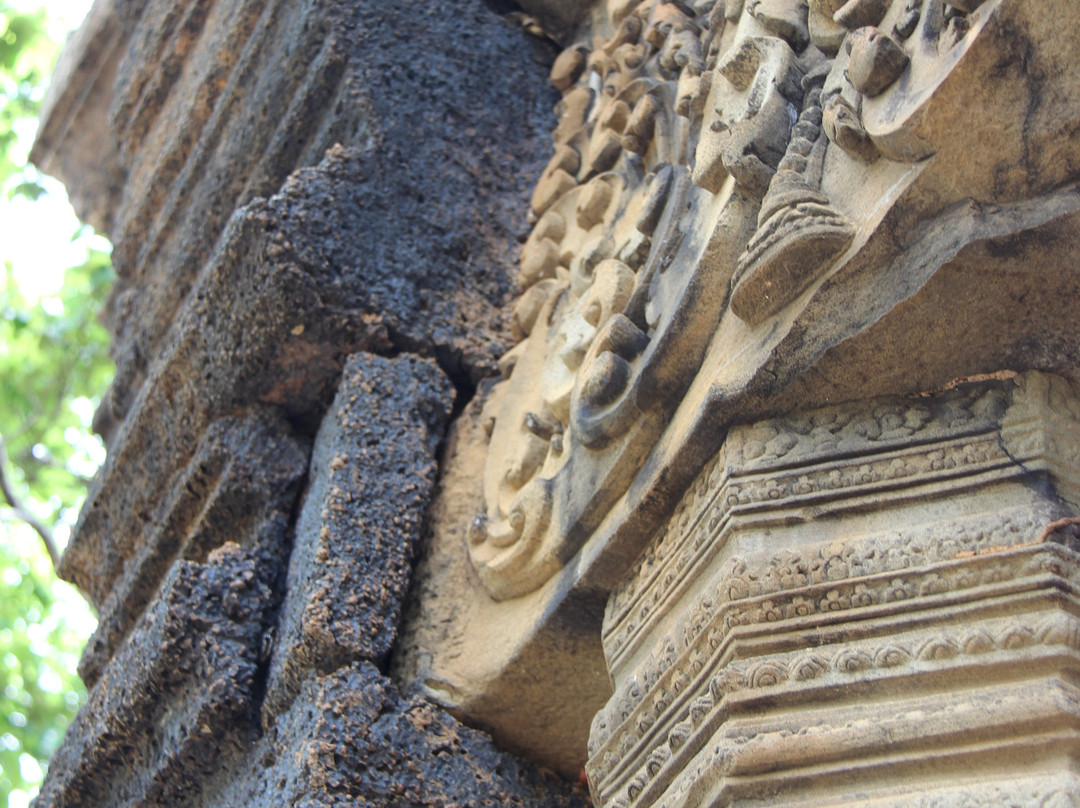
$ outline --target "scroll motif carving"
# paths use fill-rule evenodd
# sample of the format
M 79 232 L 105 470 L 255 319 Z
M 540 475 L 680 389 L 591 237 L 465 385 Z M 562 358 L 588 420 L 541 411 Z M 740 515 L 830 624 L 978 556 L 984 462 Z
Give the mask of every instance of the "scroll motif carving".
M 516 597 L 538 587 L 565 562 L 630 481 L 671 408 L 671 392 L 687 387 L 718 318 L 740 239 L 751 223 L 752 207 L 740 200 L 722 205 L 719 217 L 731 219 L 726 259 L 702 260 L 706 247 L 686 213 L 709 203 L 694 187 L 691 167 L 712 79 L 709 50 L 726 22 L 723 15 L 704 16 L 679 3 L 648 2 L 613 11 L 614 33 L 588 47 L 575 45 L 563 53 L 552 68 L 552 82 L 562 91 L 555 153 L 537 186 L 531 204 L 536 223 L 523 251 L 520 283 L 525 290 L 514 310 L 514 328 L 523 341 L 504 359 L 505 381 L 490 402 L 491 444 L 485 487 L 487 507 L 471 530 L 470 551 L 481 578 L 496 598 Z M 579 487 L 588 478 L 591 492 Z
M 947 670 L 977 661 L 984 665 L 1007 662 L 1011 652 L 1030 647 L 1041 657 L 1051 657 L 1057 650 L 1080 651 L 1080 625 L 1071 617 L 1059 612 L 1026 624 L 1004 619 L 974 628 L 955 630 L 939 636 L 916 635 L 887 640 L 873 640 L 845 646 L 840 651 L 798 652 L 778 655 L 766 661 L 731 662 L 720 673 L 696 682 L 687 692 L 696 695 L 693 699 L 682 698 L 663 732 L 649 734 L 651 741 L 660 743 L 637 770 L 618 772 L 621 754 L 610 752 L 590 762 L 590 777 L 601 783 L 618 774 L 619 789 L 604 792 L 605 804 L 633 806 L 648 786 L 660 791 L 687 762 L 686 755 L 677 758 L 677 752 L 700 743 L 722 718 L 726 701 L 751 696 L 750 691 L 762 691 L 763 698 L 794 689 L 842 687 L 846 678 L 899 678 L 912 671 Z M 689 776 L 684 770 L 679 780 L 692 782 L 701 772 Z M 639 727 L 639 736 L 645 736 L 654 724 L 650 721 L 648 727 Z M 806 734 L 812 734 L 821 728 L 809 728 Z M 667 711 L 671 705 L 663 703 L 662 710 Z
M 574 556 L 629 487 L 663 433 L 706 358 L 725 350 L 712 339 L 719 332 L 743 341 L 732 351 L 754 353 L 804 308 L 809 294 L 867 244 L 884 215 L 854 193 L 852 201 L 837 194 L 838 175 L 858 184 L 872 170 L 889 193 L 885 210 L 919 173 L 909 167 L 933 154 L 935 146 L 923 132 L 928 102 L 1004 0 L 723 0 L 688 3 L 672 0 L 610 0 L 600 4 L 592 26 L 603 33 L 574 43 L 555 60 L 550 81 L 561 91 L 553 154 L 530 200 L 534 227 L 523 248 L 512 330 L 521 341 L 501 362 L 505 378 L 487 403 L 491 440 L 484 485 L 485 507 L 470 529 L 469 552 L 482 581 L 496 600 L 518 597 L 539 588 Z M 742 380 L 759 368 L 730 374 Z M 923 213 L 916 204 L 908 226 Z
M 1059 515 L 1077 508 L 1076 468 L 1080 403 L 1075 385 L 1058 377 L 1032 372 L 986 379 L 930 396 L 857 402 L 785 416 L 731 429 L 721 452 L 701 473 L 668 524 L 608 601 L 603 640 L 616 692 L 592 722 L 587 769 L 595 798 L 602 805 L 667 805 L 702 775 L 713 785 L 755 766 L 744 728 L 767 734 L 775 723 L 754 704 L 787 705 L 780 713 L 813 704 L 796 722 L 779 721 L 778 737 L 827 738 L 831 730 L 818 711 L 825 702 L 842 702 L 845 681 L 872 688 L 879 682 L 965 676 L 963 669 L 1016 665 L 1017 654 L 1049 660 L 1064 646 L 1072 655 L 1080 639 L 1075 619 L 1054 593 L 1080 579 L 1077 528 Z M 1035 502 L 1025 493 L 1037 478 L 1047 494 Z M 929 490 L 944 504 L 926 506 L 919 493 Z M 724 803 L 698 794 L 688 805 Z M 860 755 L 875 744 L 869 736 L 859 741 Z M 1046 525 L 1066 525 L 1048 534 Z

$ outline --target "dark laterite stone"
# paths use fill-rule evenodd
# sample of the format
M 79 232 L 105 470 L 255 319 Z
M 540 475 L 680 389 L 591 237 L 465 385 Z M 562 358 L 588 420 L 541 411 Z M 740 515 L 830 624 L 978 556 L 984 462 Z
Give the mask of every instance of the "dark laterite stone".
M 64 742 L 53 758 L 36 807 L 41 808 L 136 805 L 185 805 L 198 793 L 200 783 L 220 769 L 222 762 L 239 756 L 258 736 L 256 685 L 261 642 L 275 603 L 267 576 L 274 571 L 259 565 L 256 555 L 230 542 L 210 554 L 206 562 L 180 561 L 173 566 L 153 606 L 145 613 L 103 674 L 69 728 Z
M 435 452 L 448 416 L 453 389 L 435 363 L 409 354 L 390 359 L 359 353 L 349 358 L 336 397 L 316 436 L 306 496 L 298 519 L 276 649 L 272 661 L 264 721 L 287 705 L 313 671 L 330 671 L 354 661 L 382 661 L 392 648 L 426 507 L 437 475 Z
M 401 697 L 391 682 L 370 663 L 358 663 L 326 675 L 309 676 L 293 704 L 250 755 L 262 764 L 221 778 L 218 792 L 206 794 L 205 807 L 289 805 L 306 808 L 365 805 L 374 808 L 491 808 L 507 806 L 565 808 L 583 808 L 591 804 L 584 790 L 557 780 L 498 750 L 486 735 L 466 727 L 429 702 Z

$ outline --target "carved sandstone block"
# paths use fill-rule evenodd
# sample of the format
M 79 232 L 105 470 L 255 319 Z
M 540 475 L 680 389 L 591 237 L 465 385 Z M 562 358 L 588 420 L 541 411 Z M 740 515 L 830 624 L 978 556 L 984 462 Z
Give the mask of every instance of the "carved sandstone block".
M 485 404 L 486 459 L 476 511 L 452 531 L 466 531 L 471 569 L 508 624 L 523 622 L 518 638 L 560 637 L 559 626 L 584 624 L 606 592 L 615 589 L 733 427 L 787 412 L 943 389 L 955 380 L 1008 369 L 1037 368 L 1075 378 L 1080 339 L 1070 308 L 1080 290 L 1079 194 L 1080 126 L 1066 111 L 1079 105 L 1080 17 L 1052 14 L 1021 0 L 992 0 L 972 6 L 912 0 L 836 3 L 778 0 L 704 3 L 597 2 L 559 60 L 554 154 L 533 198 L 534 229 L 523 249 L 513 348 L 498 363 L 503 377 Z M 458 710 L 502 736 L 527 734 L 485 683 L 454 692 Z M 428 646 L 432 670 L 461 673 L 456 648 L 479 642 L 464 610 L 440 610 L 453 644 Z M 475 585 L 475 579 L 447 565 L 436 579 L 453 592 Z M 545 715 L 529 743 L 542 751 L 552 747 Z M 507 682 L 494 663 L 472 682 Z M 558 667 L 570 667 L 568 653 L 586 653 L 587 643 L 566 645 Z M 809 518 L 796 508 L 785 519 Z
M 585 761 L 589 721 L 612 692 L 600 641 L 603 602 L 595 593 L 579 592 L 559 601 L 561 612 L 544 613 L 554 599 L 551 584 L 530 595 L 509 601 L 495 602 L 483 587 L 471 565 L 468 548 L 469 525 L 483 498 L 483 460 L 487 446 L 482 391 L 452 424 L 447 436 L 439 480 L 427 519 L 423 553 L 417 565 L 412 592 L 395 649 L 391 677 L 404 692 L 415 692 L 473 725 L 484 727 L 501 747 L 519 752 L 571 781 L 576 780 Z
M 933 389 L 965 375 L 1035 365 L 1067 374 L 1080 344 L 1061 305 L 1077 291 L 1075 225 L 1080 209 L 1072 163 L 1047 159 L 1076 149 L 1076 124 L 1039 106 L 1027 135 L 1007 123 L 1029 109 L 1027 71 L 1064 77 L 1080 59 L 1044 14 L 1021 2 L 999 0 L 966 10 L 940 4 L 848 3 L 834 10 L 834 23 L 853 29 L 835 54 L 824 53 L 808 41 L 808 3 L 771 0 L 725 5 L 722 17 L 706 7 L 652 1 L 602 5 L 562 59 L 583 68 L 558 73 L 563 116 L 556 133 L 558 183 L 542 178 L 543 204 L 523 257 L 522 341 L 500 363 L 505 379 L 490 404 L 493 423 L 483 506 L 471 538 L 473 563 L 492 596 L 505 600 L 532 592 L 578 558 L 590 565 L 590 584 L 612 586 L 625 557 L 635 555 L 732 423 L 826 401 Z M 1026 66 L 994 71 L 992 63 L 1022 41 L 1048 43 L 1026 51 Z M 1049 91 L 1064 103 L 1080 83 L 1060 80 Z M 998 144 L 972 155 L 974 140 Z
M 788 804 L 789 799 L 852 805 L 887 794 L 899 803 L 988 777 L 1014 786 L 1036 776 L 1023 757 L 1056 738 L 1070 738 L 1080 704 L 1068 673 L 1080 663 L 1080 643 L 1071 589 L 1080 569 L 1076 528 L 1068 520 L 1080 507 L 1080 400 L 1073 385 L 1032 371 L 920 398 L 875 400 L 810 411 L 733 429 L 716 459 L 706 467 L 671 520 L 609 602 L 603 636 L 616 694 L 594 720 L 588 769 L 595 799 L 600 806 Z M 1059 780 L 1053 774 L 1035 788 L 1052 794 Z M 918 781 L 907 782 L 908 771 L 926 771 Z M 965 750 L 982 749 L 977 765 Z

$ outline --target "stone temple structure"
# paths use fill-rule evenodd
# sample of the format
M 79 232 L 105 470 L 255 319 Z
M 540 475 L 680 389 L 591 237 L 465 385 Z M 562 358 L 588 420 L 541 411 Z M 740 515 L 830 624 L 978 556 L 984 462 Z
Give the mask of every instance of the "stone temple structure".
M 50 768 L 38 806 L 565 806 L 697 808 L 787 806 L 1063 806 L 1080 804 L 1080 10 L 1071 0 L 536 0 L 504 0 L 100 0 L 61 58 L 33 159 L 67 182 L 78 212 L 113 239 L 119 281 L 107 313 L 118 371 L 95 421 L 109 449 L 60 570 L 96 604 L 101 623 L 80 664 L 90 695 Z

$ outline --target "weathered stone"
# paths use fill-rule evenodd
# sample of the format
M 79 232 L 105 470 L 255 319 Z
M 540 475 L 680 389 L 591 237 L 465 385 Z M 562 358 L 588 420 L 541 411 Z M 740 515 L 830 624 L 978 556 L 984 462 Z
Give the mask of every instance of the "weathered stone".
M 393 657 L 392 676 L 403 690 L 419 692 L 426 698 L 477 725 L 489 729 L 502 746 L 522 753 L 573 780 L 584 766 L 590 719 L 612 693 L 600 643 L 604 596 L 598 593 L 578 592 L 567 598 L 562 612 L 554 616 L 545 614 L 544 607 L 556 597 L 549 587 L 525 597 L 496 603 L 481 585 L 470 563 L 467 546 L 470 523 L 482 502 L 482 472 L 487 447 L 481 397 L 476 398 L 453 423 L 444 450 L 440 482 L 429 511 L 423 556 L 418 565 L 410 606 Z
M 239 805 L 233 794 L 252 787 L 261 795 L 242 804 L 356 804 L 577 804 L 582 791 L 537 774 L 428 703 L 401 700 L 372 666 L 349 668 L 356 661 L 387 663 L 436 466 L 435 451 L 458 386 L 464 395 L 493 368 L 510 335 L 503 309 L 511 294 L 529 187 L 543 163 L 552 93 L 543 83 L 554 54 L 525 21 L 501 17 L 482 4 L 390 6 L 327 0 L 154 0 L 148 3 L 99 0 L 82 33 L 72 42 L 50 96 L 34 159 L 68 179 L 76 207 L 113 238 L 119 282 L 107 313 L 119 373 L 94 422 L 107 439 L 109 459 L 95 481 L 61 569 L 101 608 L 102 623 L 82 663 L 91 698 L 58 755 L 42 794 L 42 805 Z M 320 444 L 308 469 L 309 436 L 318 432 Z M 307 508 L 295 501 L 307 470 Z M 255 574 L 256 602 L 243 593 Z M 453 762 L 438 737 L 453 739 Z M 340 406 L 324 422 L 336 389 Z
M 307 490 L 300 510 L 286 584 L 287 596 L 279 619 L 277 640 L 269 676 L 266 708 L 268 721 L 288 704 L 307 678 L 360 661 L 383 662 L 391 650 L 422 524 L 436 474 L 435 454 L 454 396 L 449 382 L 433 362 L 405 354 L 392 360 L 357 353 L 348 360 L 333 404 L 322 423 L 314 445 Z
M 113 413 L 117 417 L 133 412 L 111 441 L 110 459 L 92 494 L 65 568 L 97 600 L 110 583 L 88 559 L 92 546 L 120 532 L 113 524 L 149 510 L 139 497 L 153 501 L 163 494 L 155 485 L 181 464 L 210 419 L 256 400 L 279 405 L 291 416 L 313 416 L 324 408 L 346 354 L 359 349 L 379 352 L 410 350 L 435 356 L 463 384 L 493 366 L 503 325 L 496 306 L 508 297 L 510 280 L 495 269 L 508 266 L 513 224 L 500 215 L 502 197 L 524 192 L 511 182 L 495 188 L 495 175 L 460 157 L 459 138 L 485 124 L 486 105 L 456 97 L 454 110 L 441 115 L 462 124 L 450 133 L 419 140 L 423 147 L 404 157 L 402 137 L 423 131 L 415 117 L 432 110 L 421 103 L 398 110 L 384 98 L 388 146 L 381 150 L 333 150 L 317 168 L 299 172 L 274 198 L 250 202 L 230 223 L 161 341 L 136 348 L 135 354 L 160 356 L 147 382 L 130 386 L 131 402 Z M 163 315 L 131 301 L 129 309 L 150 327 L 161 328 Z M 137 467 L 150 490 L 133 489 L 125 479 Z M 492 149 L 482 156 L 487 160 L 515 165 L 512 155 Z M 368 31 L 392 38 L 391 20 L 383 20 Z M 483 62 L 476 56 L 456 69 L 480 70 Z M 169 301 L 176 301 L 176 273 L 169 273 Z M 282 318 L 274 301 L 290 300 L 289 315 Z M 368 233 L 371 240 L 345 238 L 343 233 Z M 109 513 L 97 515 L 100 500 L 109 499 Z M 508 122 L 487 125 L 487 131 L 505 130 Z M 116 385 L 127 385 L 121 367 Z M 537 114 L 527 105 L 521 115 Z
M 124 417 L 162 346 L 178 308 L 214 252 L 235 208 L 276 192 L 295 167 L 317 164 L 334 144 L 365 153 L 364 186 L 338 211 L 307 209 L 315 232 L 366 232 L 367 239 L 330 238 L 320 243 L 350 271 L 368 276 L 369 310 L 389 314 L 409 341 L 434 346 L 472 374 L 489 367 L 505 346 L 498 310 L 511 292 L 515 240 L 522 226 L 521 199 L 535 175 L 552 98 L 541 82 L 489 82 L 490 71 L 516 65 L 541 77 L 549 54 L 544 46 L 476 4 L 449 16 L 434 6 L 372 8 L 338 0 L 193 1 L 180 5 L 163 0 L 146 5 L 121 5 L 102 21 L 102 33 L 84 45 L 80 64 L 91 63 L 68 84 L 58 85 L 33 159 L 63 172 L 65 155 L 117 150 L 123 176 L 108 183 L 86 183 L 84 208 L 114 211 L 117 221 L 100 222 L 116 243 L 114 259 L 121 278 L 111 307 L 119 371 L 98 422 L 108 433 Z M 98 40 L 108 42 L 107 56 L 124 53 L 121 67 L 92 75 L 106 50 Z M 416 306 L 432 306 L 427 329 L 413 329 Z M 468 47 L 445 49 L 454 38 L 468 40 Z
M 99 610 L 99 624 L 82 657 L 78 671 L 87 685 L 92 687 L 118 646 L 157 591 L 175 559 L 204 562 L 209 552 L 230 541 L 247 547 L 261 568 L 272 571 L 283 566 L 288 556 L 287 531 L 299 484 L 307 469 L 307 441 L 297 440 L 279 414 L 254 409 L 244 418 L 224 417 L 207 428 L 190 462 L 170 480 L 166 498 L 162 499 L 141 535 L 132 536 L 132 545 L 112 544 L 118 564 L 122 567 Z
M 104 234 L 111 230 L 116 200 L 123 187 L 124 175 L 107 120 L 107 114 L 122 52 L 125 33 L 112 1 L 98 0 L 91 7 L 82 25 L 71 34 L 53 70 L 49 88 L 40 110 L 40 123 L 30 159 L 43 171 L 64 179 L 69 198 L 82 219 Z
M 428 808 L 457 805 L 483 806 L 543 806 L 553 808 L 577 808 L 588 803 L 584 794 L 548 776 L 540 774 L 496 749 L 485 735 L 461 725 L 427 701 L 401 698 L 393 685 L 371 663 L 357 663 L 327 675 L 313 674 L 306 679 L 298 696 L 274 728 L 251 752 L 251 760 L 259 762 L 246 771 L 221 776 L 202 804 L 209 806 L 269 806 L 285 804 L 299 806 L 412 806 Z
M 151 608 L 141 618 L 99 678 L 50 765 L 49 775 L 35 804 L 46 808 L 94 805 L 183 805 L 199 794 L 201 787 L 222 765 L 240 755 L 258 736 L 257 670 L 263 633 L 270 621 L 275 602 L 268 580 L 276 571 L 259 563 L 258 556 L 229 542 L 210 553 L 205 562 L 180 560 L 173 566 Z
M 1072 583 L 1080 571 L 1080 532 L 1071 516 L 1080 508 L 1080 399 L 1075 388 L 1060 378 L 1034 373 L 969 384 L 934 396 L 855 402 L 735 428 L 687 493 L 671 520 L 609 600 L 603 642 L 617 692 L 593 722 L 588 776 L 598 805 L 861 804 L 887 795 L 892 804 L 952 804 L 962 783 L 977 800 L 1018 786 L 1044 798 L 1059 792 L 1064 772 L 1034 773 L 1026 751 L 1051 742 L 1080 715 L 1072 678 L 1078 662 Z M 918 780 L 904 781 L 913 766 L 923 772 Z M 963 750 L 980 748 L 976 761 Z M 800 773 L 812 761 L 813 777 Z
M 570 39 L 581 22 L 589 16 L 594 4 L 589 0 L 525 0 L 519 3 L 512 3 L 507 0 L 487 0 L 488 5 L 505 11 L 519 7 L 527 12 L 527 16 L 518 19 L 525 25 L 538 25 L 544 34 L 551 37 L 556 41 L 564 43 Z
M 612 0 L 405 6 L 335 0 L 101 2 L 52 101 L 37 157 L 70 172 L 100 145 L 102 160 L 73 198 L 112 228 L 121 280 L 110 314 L 120 372 L 98 420 L 111 449 L 63 566 L 107 611 L 86 671 L 103 670 L 90 698 L 100 722 L 129 709 L 103 690 L 160 604 L 152 594 L 168 564 L 187 571 L 187 548 L 219 543 L 186 526 L 195 508 L 232 515 L 245 486 L 205 494 L 201 459 L 220 441 L 248 465 L 261 451 L 213 431 L 258 411 L 273 439 L 298 451 L 320 432 L 288 573 L 248 523 L 235 538 L 260 557 L 279 634 L 262 634 L 262 667 L 233 700 L 245 717 L 208 745 L 183 726 L 137 759 L 133 783 L 148 783 L 193 749 L 201 793 L 135 790 L 157 804 L 566 804 L 571 792 L 508 760 L 509 751 L 574 777 L 584 761 L 597 806 L 1015 804 L 1065 801 L 1076 789 L 1076 535 L 1080 511 L 1077 299 L 1080 203 L 1080 17 L 1060 2 L 877 0 Z M 45 793 L 86 793 L 102 805 L 130 803 L 109 736 L 85 721 L 67 744 Z M 283 459 L 259 486 L 251 518 L 275 538 L 299 468 Z M 550 53 L 531 36 L 547 30 L 567 49 L 549 73 L 559 93 L 551 157 L 540 146 Z M 461 393 L 434 489 L 433 456 L 451 394 L 435 363 Z M 398 632 L 409 561 L 419 536 L 427 542 Z M 137 680 L 129 703 L 150 706 L 150 685 Z M 203 767 L 206 749 L 244 747 Z M 519 224 L 530 205 L 535 227 L 527 239 Z M 456 721 L 486 730 L 505 752 Z M 507 306 L 514 276 L 523 295 Z M 148 724 L 122 737 L 151 738 Z
M 429 694 L 503 738 L 525 734 L 514 710 L 495 715 L 501 684 L 532 668 L 523 650 L 592 611 L 582 607 L 634 579 L 633 564 L 734 428 L 769 417 L 847 401 L 870 422 L 883 396 L 934 395 L 958 383 L 1010 370 L 1043 370 L 1076 380 L 1080 338 L 1069 309 L 1078 291 L 1080 125 L 1061 111 L 1077 104 L 1078 18 L 1007 0 L 966 7 L 913 2 L 808 4 L 805 0 L 751 0 L 724 3 L 600 2 L 567 45 L 554 79 L 563 95 L 553 157 L 532 201 L 536 225 L 523 254 L 516 346 L 499 363 L 504 379 L 491 391 L 481 420 L 489 438 L 478 513 L 435 528 L 400 674 L 426 684 Z M 632 718 L 642 739 L 630 765 L 595 761 L 594 796 L 603 806 L 740 803 L 739 769 L 707 764 L 697 782 L 688 755 L 717 753 L 707 743 L 679 753 L 688 736 L 671 704 L 687 683 L 673 680 Z M 927 524 L 994 508 L 976 490 L 929 483 L 905 495 L 920 500 Z M 1075 500 L 1023 498 L 1023 483 L 1014 481 L 1008 506 L 1025 532 L 1075 516 Z M 688 603 L 672 600 L 661 607 L 638 652 L 665 660 L 692 615 Z M 462 653 L 486 644 L 475 615 L 487 609 L 516 625 L 500 666 L 495 653 Z M 653 687 L 633 664 L 610 667 L 617 694 Z M 828 527 L 839 535 L 870 530 L 867 516 L 847 512 Z M 799 501 L 775 521 L 797 523 L 822 517 L 812 501 Z M 802 540 L 775 527 L 757 540 L 777 554 Z M 446 492 L 475 480 L 475 461 L 466 461 L 442 483 Z M 782 788 L 766 778 L 745 792 L 763 804 Z M 474 579 L 450 549 L 465 531 Z M 534 731 L 529 748 L 549 755 L 559 742 Z M 521 687 L 547 705 L 558 701 L 557 687 Z M 798 738 L 810 719 L 801 714 L 775 731 Z M 625 619 L 639 632 L 651 604 L 643 601 Z M 728 538 L 701 530 L 705 547 L 720 554 Z M 694 584 L 671 571 L 667 586 L 685 594 Z M 895 535 L 873 550 L 881 556 L 898 551 Z M 822 800 L 846 798 L 823 779 Z M 835 775 L 861 767 L 855 750 Z M 479 581 L 492 600 L 465 593 Z M 828 453 L 830 436 L 808 427 Z M 571 647 L 589 665 L 590 646 Z M 603 688 L 580 688 L 590 703 Z M 1034 667 L 1050 677 L 1048 657 Z
M 252 205 L 234 220 L 223 244 L 182 307 L 152 376 L 140 390 L 130 415 L 114 438 L 108 460 L 92 485 L 74 537 L 60 568 L 99 604 L 112 587 L 132 538 L 141 534 L 163 496 L 167 496 L 173 471 L 187 465 L 202 434 L 214 420 L 243 407 L 259 403 L 278 405 L 287 415 L 316 414 L 336 383 L 344 353 L 352 346 L 385 347 L 390 343 L 375 323 L 365 323 L 362 312 L 338 309 L 328 313 L 319 294 L 319 281 L 290 262 L 269 260 L 267 227 L 271 224 L 261 204 Z M 275 299 L 292 300 L 290 315 L 283 319 L 270 302 Z M 302 334 L 305 321 L 318 326 Z
M 588 57 L 604 65 L 563 90 L 566 98 L 598 81 L 605 90 L 561 146 L 588 156 L 604 138 L 610 111 L 648 94 L 661 100 L 651 146 L 622 153 L 595 178 L 585 160 L 574 186 L 549 199 L 542 221 L 556 215 L 565 225 L 557 240 L 546 234 L 546 270 L 527 279 L 546 287 L 535 327 L 504 363 L 508 377 L 495 395 L 484 507 L 470 553 L 485 585 L 497 599 L 520 597 L 571 566 L 585 587 L 611 588 L 673 506 L 673 500 L 715 450 L 729 424 L 828 401 L 938 389 L 953 379 L 1010 367 L 1037 367 L 1071 375 L 1080 342 L 1064 308 L 1079 287 L 1071 267 L 1080 244 L 1071 236 L 1080 207 L 1073 174 L 1045 154 L 1077 154 L 1079 128 L 1039 106 L 1024 133 L 1006 123 L 1027 108 L 1028 75 L 1065 76 L 1074 62 L 1054 45 L 1025 51 L 1025 65 L 994 73 L 990 63 L 1030 41 L 1058 43 L 1062 33 L 1043 12 L 1009 0 L 981 5 L 945 61 L 921 41 L 954 41 L 927 14 L 903 52 L 905 80 L 875 87 L 872 99 L 849 81 L 859 48 L 825 60 L 801 35 L 807 3 L 752 2 L 711 38 L 714 66 L 696 115 L 675 105 L 681 85 L 701 72 L 684 40 L 704 37 L 703 19 L 674 4 L 637 6 L 641 38 L 660 51 L 655 61 L 607 65 L 606 54 L 632 43 L 597 34 Z M 824 126 L 824 107 L 838 97 L 860 112 L 867 141 L 885 158 L 868 163 L 832 146 L 827 133 L 851 132 L 854 122 Z M 602 259 L 619 259 L 633 274 L 631 292 L 613 297 L 597 268 Z M 1046 91 L 1063 101 L 1078 85 L 1057 80 Z M 718 158 L 706 187 L 695 185 L 701 165 Z M 996 144 L 977 160 L 970 157 L 973 141 Z M 895 2 L 880 24 L 886 28 L 906 7 Z M 1023 163 L 1024 144 L 1044 143 Z

